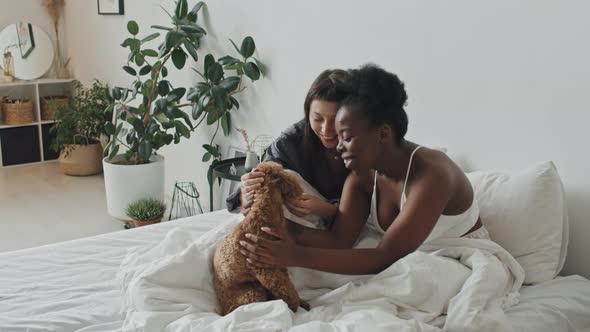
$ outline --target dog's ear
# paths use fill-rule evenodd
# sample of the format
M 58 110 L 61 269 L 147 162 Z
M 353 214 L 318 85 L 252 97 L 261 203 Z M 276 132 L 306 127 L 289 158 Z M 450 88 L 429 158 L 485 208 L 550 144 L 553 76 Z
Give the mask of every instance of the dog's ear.
M 300 196 L 303 192 L 303 191 L 296 178 L 293 176 L 283 171 L 276 173 L 276 178 L 277 182 L 276 182 L 281 192 L 283 197 L 288 200 L 289 199 Z

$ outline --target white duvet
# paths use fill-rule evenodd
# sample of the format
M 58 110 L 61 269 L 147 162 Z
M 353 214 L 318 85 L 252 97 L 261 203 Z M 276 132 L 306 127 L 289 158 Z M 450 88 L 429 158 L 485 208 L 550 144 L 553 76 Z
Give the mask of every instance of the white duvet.
M 215 245 L 240 219 L 235 218 L 200 236 L 178 229 L 171 229 L 164 239 L 156 245 L 131 250 L 122 263 L 117 278 L 123 299 L 124 331 L 335 331 L 510 331 L 510 324 L 503 311 L 517 302 L 524 275 L 522 268 L 509 253 L 491 241 L 460 238 L 433 241 L 395 263 L 377 275 L 351 276 L 340 275 L 299 268 L 289 268 L 291 277 L 302 298 L 308 301 L 313 308 L 308 312 L 301 308 L 293 314 L 282 300 L 246 305 L 223 317 L 214 313 L 215 303 L 211 274 L 211 258 Z M 377 238 L 366 234 L 358 246 L 367 247 L 376 244 Z

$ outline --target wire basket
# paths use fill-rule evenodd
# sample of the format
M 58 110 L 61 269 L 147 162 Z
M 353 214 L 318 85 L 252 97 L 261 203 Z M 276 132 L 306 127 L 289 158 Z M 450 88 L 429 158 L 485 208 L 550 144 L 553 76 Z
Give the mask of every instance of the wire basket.
M 49 96 L 45 97 L 42 97 L 41 102 L 41 120 L 55 120 L 55 115 L 61 107 L 66 107 L 69 101 L 69 98 L 65 96 Z
M 2 119 L 5 125 L 16 125 L 30 123 L 35 122 L 33 110 L 33 105 L 31 101 L 25 99 L 21 101 L 13 102 L 6 100 L 2 101 Z
M 203 213 L 203 210 L 199 200 L 200 196 L 193 182 L 177 182 L 175 184 L 173 193 L 171 206 L 168 220 L 170 220 L 188 217 Z

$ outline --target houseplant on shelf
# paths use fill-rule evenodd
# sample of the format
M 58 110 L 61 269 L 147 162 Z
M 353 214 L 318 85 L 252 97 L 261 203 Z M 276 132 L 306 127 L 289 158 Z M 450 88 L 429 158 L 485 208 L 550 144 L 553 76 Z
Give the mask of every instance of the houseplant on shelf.
M 51 148 L 60 153 L 59 160 L 60 169 L 67 175 L 83 176 L 96 174 L 102 172 L 102 148 L 99 141 L 100 136 L 106 134 L 105 125 L 111 121 L 112 112 L 104 112 L 105 108 L 114 101 L 110 96 L 108 86 L 95 80 L 90 88 L 86 88 L 79 81 L 74 81 L 73 94 L 66 105 L 56 104 L 57 111 L 55 115 L 56 123 L 50 130 L 55 136 Z
M 166 210 L 166 205 L 161 201 L 154 199 L 140 199 L 128 205 L 126 212 L 127 216 L 132 219 L 135 227 L 145 226 L 151 224 L 159 223 L 163 217 Z
M 135 78 L 130 88 L 115 87 L 111 91 L 115 101 L 108 109 L 115 112 L 115 121 L 106 128 L 113 138 L 104 151 L 103 166 L 105 170 L 105 183 L 109 214 L 124 220 L 128 203 L 147 194 L 152 198 L 164 199 L 164 159 L 156 152 L 163 146 L 179 143 L 183 138 L 190 138 L 192 132 L 204 121 L 208 125 L 215 125 L 215 130 L 209 144 L 202 144 L 205 150 L 202 160 L 206 162 L 212 159 L 212 163 L 219 162 L 221 155 L 214 141 L 220 127 L 225 135 L 229 135 L 231 128 L 230 110 L 239 109 L 239 101 L 233 96 L 244 90 L 243 83 L 244 75 L 254 81 L 261 77 L 258 61 L 254 58 L 255 44 L 251 37 L 244 38 L 240 47 L 231 42 L 239 55 L 239 59 L 229 55 L 216 58 L 210 53 L 204 57 L 202 71 L 194 69 L 201 81 L 188 89 L 174 84 L 168 75 L 171 63 L 178 71 L 184 68 L 189 57 L 196 62 L 200 59 L 198 51 L 202 39 L 206 34 L 206 30 L 197 24 L 197 14 L 205 3 L 199 1 L 189 12 L 187 0 L 177 0 L 174 13 L 168 13 L 172 21 L 171 26 L 151 26 L 156 30 L 163 31 L 150 34 L 143 38 L 138 37 L 139 27 L 135 21 L 128 21 L 127 29 L 131 36 L 123 41 L 122 46 L 129 49 L 129 56 L 123 70 Z M 158 51 L 145 46 L 155 39 L 160 41 Z

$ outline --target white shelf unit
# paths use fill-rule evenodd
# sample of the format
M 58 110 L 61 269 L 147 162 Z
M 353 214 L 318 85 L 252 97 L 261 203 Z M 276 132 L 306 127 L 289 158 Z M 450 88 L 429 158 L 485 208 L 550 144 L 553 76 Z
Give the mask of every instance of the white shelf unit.
M 42 120 L 41 115 L 41 98 L 49 96 L 72 96 L 73 79 L 41 79 L 29 81 L 18 81 L 0 84 L 0 97 L 6 96 L 14 98 L 26 98 L 32 101 L 33 105 L 34 118 L 34 122 L 16 125 L 7 125 L 2 122 L 2 117 L 0 117 L 0 167 L 9 167 L 27 164 L 48 162 L 56 160 L 56 156 L 49 152 L 50 139 L 45 131 L 56 121 L 50 120 Z M 4 158 L 5 154 L 14 152 L 8 152 L 8 149 L 2 150 L 8 143 L 2 144 L 2 135 L 10 131 L 12 133 L 22 132 L 24 138 L 32 133 L 36 133 L 39 145 L 37 151 L 22 151 L 22 153 L 32 155 L 38 152 L 38 159 L 35 155 L 34 161 L 15 162 Z

